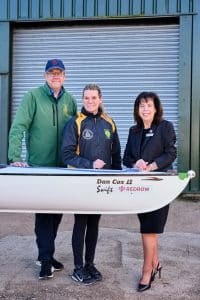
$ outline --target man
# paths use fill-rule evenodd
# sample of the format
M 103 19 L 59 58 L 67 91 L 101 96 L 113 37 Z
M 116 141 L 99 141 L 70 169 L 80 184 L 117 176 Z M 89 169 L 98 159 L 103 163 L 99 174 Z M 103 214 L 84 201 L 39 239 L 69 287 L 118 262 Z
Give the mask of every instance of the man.
M 60 154 L 60 150 L 63 128 L 66 123 L 77 111 L 77 105 L 74 97 L 64 89 L 63 85 L 65 78 L 65 67 L 62 61 L 58 59 L 52 59 L 47 62 L 45 69 L 44 77 L 46 82 L 43 86 L 32 90 L 26 93 L 19 107 L 10 130 L 9 139 L 9 146 L 8 155 L 9 163 L 14 166 L 24 167 L 29 165 L 34 166 L 44 166 L 53 167 L 62 166 Z M 53 277 L 53 271 L 63 270 L 63 264 L 55 260 L 53 256 L 55 251 L 55 240 L 57 233 L 58 227 L 61 221 L 62 214 L 44 214 L 36 213 L 35 224 L 36 241 L 38 248 L 38 260 L 37 264 L 41 265 L 41 270 L 39 275 L 39 279 L 47 279 Z M 27 154 L 26 155 L 26 162 L 23 162 L 21 157 L 22 147 L 22 140 L 25 132 Z

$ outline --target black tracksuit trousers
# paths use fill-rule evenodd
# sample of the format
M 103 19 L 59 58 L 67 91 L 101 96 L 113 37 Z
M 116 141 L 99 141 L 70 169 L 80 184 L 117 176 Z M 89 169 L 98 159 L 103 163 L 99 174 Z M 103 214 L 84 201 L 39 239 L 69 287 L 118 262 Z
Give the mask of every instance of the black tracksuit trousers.
M 96 246 L 98 237 L 99 220 L 100 220 L 101 215 L 90 215 L 74 214 L 75 220 L 72 237 L 72 246 L 74 258 L 74 265 L 77 266 L 83 266 L 83 257 L 84 241 L 85 243 L 85 263 L 93 263 L 94 259 Z

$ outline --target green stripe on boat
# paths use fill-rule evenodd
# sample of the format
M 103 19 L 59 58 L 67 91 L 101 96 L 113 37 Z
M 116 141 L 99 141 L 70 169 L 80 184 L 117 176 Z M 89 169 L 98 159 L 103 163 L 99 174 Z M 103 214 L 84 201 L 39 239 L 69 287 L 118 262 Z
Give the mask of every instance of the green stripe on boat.
M 178 173 L 179 178 L 182 180 L 183 180 L 188 177 L 188 175 L 185 171 L 184 173 Z

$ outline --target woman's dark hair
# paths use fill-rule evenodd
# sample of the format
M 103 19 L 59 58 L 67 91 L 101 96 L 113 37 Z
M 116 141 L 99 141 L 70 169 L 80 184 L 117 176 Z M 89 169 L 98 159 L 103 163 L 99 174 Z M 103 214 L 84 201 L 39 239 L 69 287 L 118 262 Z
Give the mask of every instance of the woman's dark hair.
M 160 123 L 162 121 L 163 117 L 163 110 L 162 105 L 160 101 L 160 99 L 156 93 L 152 92 L 141 92 L 137 97 L 134 104 L 134 115 L 133 113 L 134 119 L 138 127 L 143 127 L 143 122 L 140 116 L 139 115 L 139 106 L 143 100 L 144 101 L 146 102 L 150 99 L 152 99 L 156 110 L 156 112 L 152 123 L 156 124 L 156 125 Z

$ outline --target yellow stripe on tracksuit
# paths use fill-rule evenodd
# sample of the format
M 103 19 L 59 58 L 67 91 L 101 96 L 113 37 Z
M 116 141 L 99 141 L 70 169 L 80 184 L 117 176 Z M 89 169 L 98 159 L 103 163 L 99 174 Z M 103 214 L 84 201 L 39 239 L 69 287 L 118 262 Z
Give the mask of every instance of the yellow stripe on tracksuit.
M 101 117 L 111 124 L 112 128 L 112 132 L 114 133 L 116 129 L 115 125 L 113 121 L 107 114 L 103 113 L 102 112 Z
M 76 154 L 78 155 L 80 154 L 80 150 L 79 143 L 80 136 L 81 122 L 86 118 L 88 117 L 80 112 L 77 114 L 77 118 L 75 122 L 76 122 L 78 134 L 78 141 L 77 145 Z

